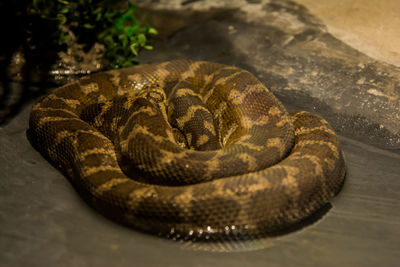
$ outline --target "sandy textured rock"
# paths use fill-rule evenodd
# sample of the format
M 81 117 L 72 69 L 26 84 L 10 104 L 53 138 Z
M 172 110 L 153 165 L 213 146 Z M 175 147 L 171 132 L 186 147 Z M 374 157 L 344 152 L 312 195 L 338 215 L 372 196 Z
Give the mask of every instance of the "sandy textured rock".
M 328 119 L 339 133 L 373 143 L 390 149 L 400 149 L 400 70 L 395 66 L 372 59 L 328 33 L 325 26 L 302 6 L 291 1 L 168 1 L 164 0 L 154 1 L 138 1 L 142 8 L 153 13 L 155 27 L 162 29 L 169 26 L 169 31 L 163 33 L 164 40 L 158 43 L 154 51 L 142 54 L 142 62 L 164 60 L 175 58 L 189 58 L 215 61 L 228 64 L 233 64 L 247 69 L 255 74 L 286 104 L 293 107 L 317 112 Z
M 333 0 L 297 0 L 295 1 L 305 6 L 314 14 L 318 14 L 318 18 L 322 20 L 327 27 L 329 32 L 341 40 L 355 47 L 360 51 L 374 58 L 394 65 L 400 68 L 400 33 L 399 29 L 400 21 L 400 4 L 398 0 Z

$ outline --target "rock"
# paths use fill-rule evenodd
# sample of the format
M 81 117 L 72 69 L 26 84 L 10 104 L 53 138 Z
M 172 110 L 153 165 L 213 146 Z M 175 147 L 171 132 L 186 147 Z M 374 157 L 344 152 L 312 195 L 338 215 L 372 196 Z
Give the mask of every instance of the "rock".
M 339 133 L 386 148 L 400 149 L 400 70 L 392 65 L 372 59 L 332 36 L 315 16 L 310 14 L 303 6 L 291 1 L 182 1 L 178 0 L 172 1 L 163 0 L 155 1 L 145 0 L 138 3 L 144 12 L 153 14 L 154 28 L 162 29 L 171 26 L 167 32 L 159 31 L 164 38 L 156 44 L 154 51 L 142 53 L 139 59 L 142 63 L 180 58 L 215 61 L 220 63 L 237 65 L 254 73 L 289 108 L 313 111 L 325 117 Z

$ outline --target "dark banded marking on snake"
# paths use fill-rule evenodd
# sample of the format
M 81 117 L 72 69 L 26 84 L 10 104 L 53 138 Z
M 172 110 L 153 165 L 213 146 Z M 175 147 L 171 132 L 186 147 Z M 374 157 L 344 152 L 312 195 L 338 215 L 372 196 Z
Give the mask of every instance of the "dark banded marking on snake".
M 178 60 L 156 64 L 150 64 L 93 74 L 56 89 L 35 104 L 30 115 L 29 134 L 32 145 L 66 174 L 82 197 L 101 213 L 112 219 L 144 231 L 185 240 L 205 240 L 244 239 L 260 237 L 282 230 L 301 221 L 321 208 L 340 190 L 345 174 L 344 160 L 337 136 L 327 122 L 319 116 L 306 112 L 288 112 L 269 90 L 249 72 L 235 67 L 210 62 Z

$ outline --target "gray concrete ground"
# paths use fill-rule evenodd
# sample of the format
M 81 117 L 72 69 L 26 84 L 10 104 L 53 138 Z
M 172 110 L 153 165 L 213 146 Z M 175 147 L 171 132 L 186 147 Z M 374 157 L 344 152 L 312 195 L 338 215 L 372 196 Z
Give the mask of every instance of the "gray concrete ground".
M 22 107 L 21 112 L 0 128 L 0 266 L 398 266 L 400 246 L 400 205 L 399 100 L 399 70 L 391 65 L 374 60 L 352 48 L 326 32 L 323 25 L 304 8 L 291 1 L 249 1 L 244 5 L 239 1 L 169 1 L 177 5 L 162 6 L 165 1 L 142 1 L 142 7 L 157 15 L 159 25 L 166 25 L 169 30 L 157 44 L 154 51 L 143 53 L 139 59 L 144 63 L 183 57 L 216 61 L 246 68 L 256 74 L 282 101 L 290 109 L 303 109 L 315 112 L 327 118 L 339 133 L 347 164 L 346 182 L 340 194 L 331 202 L 332 208 L 318 221 L 297 231 L 258 243 L 245 243 L 246 251 L 232 253 L 207 251 L 186 247 L 181 244 L 151 236 L 120 225 L 101 216 L 82 200 L 65 177 L 44 160 L 30 145 L 25 135 L 32 100 Z M 216 4 L 213 8 L 201 6 L 200 2 Z
M 186 249 L 180 244 L 141 233 L 113 222 L 101 216 L 82 200 L 65 177 L 48 163 L 30 145 L 25 136 L 26 127 L 30 108 L 28 104 L 22 112 L 5 127 L 0 128 L 0 160 L 1 164 L 0 195 L 0 266 L 397 266 L 400 243 L 400 167 L 399 163 L 400 155 L 359 142 L 349 138 L 341 137 L 348 168 L 346 182 L 340 194 L 332 202 L 332 208 L 321 220 L 298 231 L 266 241 L 265 248 L 252 251 L 229 253 L 219 253 Z M 248 249 L 258 249 L 253 244 L 247 244 Z

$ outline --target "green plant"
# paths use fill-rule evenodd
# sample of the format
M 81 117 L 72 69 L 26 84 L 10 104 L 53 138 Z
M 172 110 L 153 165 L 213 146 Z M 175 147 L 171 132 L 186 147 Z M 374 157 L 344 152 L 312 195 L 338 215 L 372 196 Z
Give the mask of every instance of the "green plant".
M 110 62 L 112 67 L 114 68 L 130 66 L 136 63 L 136 57 L 141 49 L 153 50 L 152 41 L 148 39 L 148 36 L 157 34 L 157 31 L 153 28 L 149 26 L 142 27 L 139 22 L 135 18 L 134 13 L 135 7 L 131 3 L 128 8 L 121 13 L 117 15 L 113 13 L 106 13 L 105 15 L 108 20 L 113 22 L 111 26 L 107 28 L 98 35 L 99 39 L 105 44 L 106 48 L 104 56 Z
M 137 63 L 136 57 L 141 49 L 153 49 L 152 42 L 153 44 L 152 36 L 156 35 L 157 31 L 148 25 L 142 26 L 134 14 L 135 6 L 129 2 L 125 8 L 115 8 L 114 1 L 94 0 L 33 0 L 28 8 L 28 13 L 30 20 L 30 25 L 28 33 L 32 38 L 44 32 L 43 27 L 49 28 L 46 31 L 51 33 L 51 42 L 63 49 L 70 38 L 69 32 L 73 33 L 78 43 L 85 44 L 88 50 L 95 42 L 102 43 L 105 47 L 105 51 L 103 57 L 105 66 L 109 68 L 117 68 L 130 66 Z

